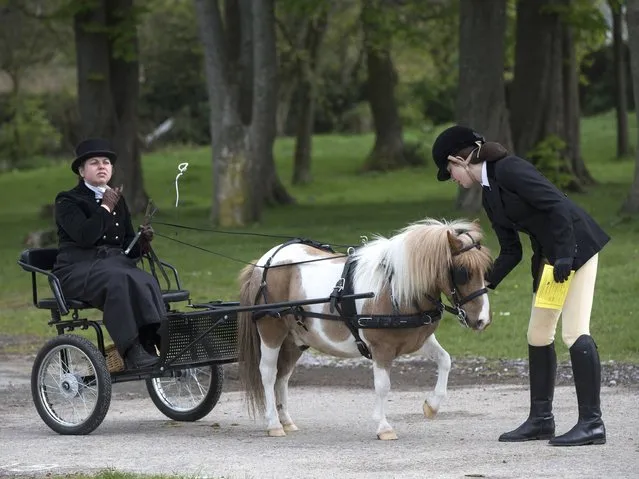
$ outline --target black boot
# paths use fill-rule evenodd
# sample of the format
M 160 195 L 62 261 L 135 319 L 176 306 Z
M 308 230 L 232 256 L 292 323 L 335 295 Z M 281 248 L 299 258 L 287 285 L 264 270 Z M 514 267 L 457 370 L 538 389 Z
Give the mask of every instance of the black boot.
M 593 444 L 605 444 L 606 440 L 605 427 L 601 417 L 600 400 L 601 368 L 596 344 L 590 335 L 581 335 L 570 349 L 570 354 L 579 410 L 578 423 L 568 432 L 551 440 L 549 444 L 557 446 L 575 446 Z
M 157 331 L 158 329 L 158 325 L 154 324 L 141 327 L 139 331 L 139 340 L 144 350 L 153 356 L 157 356 L 161 346 L 160 341 L 160 337 Z
M 130 370 L 151 368 L 156 365 L 159 360 L 159 358 L 148 353 L 140 343 L 136 341 L 127 351 L 124 357 L 125 367 Z
M 529 375 L 531 402 L 529 416 L 526 421 L 514 430 L 503 434 L 499 437 L 499 442 L 519 442 L 554 438 L 555 425 L 552 410 L 552 404 L 556 373 L 556 356 L 553 342 L 549 345 L 538 347 L 529 345 Z

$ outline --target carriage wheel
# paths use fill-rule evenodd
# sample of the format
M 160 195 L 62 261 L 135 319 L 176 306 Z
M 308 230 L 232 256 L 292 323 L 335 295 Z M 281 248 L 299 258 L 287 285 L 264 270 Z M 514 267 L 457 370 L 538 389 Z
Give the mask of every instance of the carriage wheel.
M 146 379 L 147 390 L 153 402 L 162 413 L 171 419 L 178 421 L 196 421 L 206 416 L 216 405 L 222 392 L 223 380 L 223 369 L 221 364 L 183 369 L 170 370 L 167 376 L 151 378 Z
M 38 353 L 34 362 L 31 379 L 31 388 L 33 400 L 37 411 L 44 422 L 57 433 L 65 435 L 80 435 L 89 434 L 101 424 L 109 409 L 111 398 L 111 380 L 105 359 L 93 343 L 78 335 L 64 334 L 49 340 Z

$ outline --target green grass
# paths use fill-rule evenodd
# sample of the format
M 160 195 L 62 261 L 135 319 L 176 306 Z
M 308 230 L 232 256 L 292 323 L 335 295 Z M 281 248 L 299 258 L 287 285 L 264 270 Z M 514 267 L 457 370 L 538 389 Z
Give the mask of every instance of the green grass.
M 296 205 L 265 210 L 262 224 L 243 228 L 244 232 L 308 237 L 338 244 L 358 243 L 360 235 L 389 234 L 411 222 L 427 216 L 453 218 L 461 216 L 453 207 L 456 190 L 452 185 L 436 182 L 433 165 L 383 174 L 360 174 L 360 167 L 373 142 L 372 135 L 352 136 L 315 136 L 313 146 L 313 182 L 306 186 L 290 186 L 291 160 L 294 144 L 292 139 L 279 139 L 276 144 L 276 159 L 280 176 L 297 200 Z M 614 160 L 615 131 L 614 115 L 609 114 L 582 120 L 582 151 L 591 172 L 600 183 L 586 194 L 572 194 L 573 199 L 591 213 L 613 239 L 600 255 L 600 266 L 591 327 L 603 359 L 639 362 L 639 344 L 636 324 L 639 317 L 639 243 L 639 221 L 619 218 L 617 212 L 629 190 L 635 162 Z M 30 279 L 15 263 L 27 232 L 50 226 L 37 216 L 42 204 L 51 202 L 58 191 L 72 187 L 75 181 L 67 162 L 0 175 L 0 190 L 4 200 L 0 204 L 2 231 L 0 235 L 0 334 L 49 336 L 54 332 L 46 325 L 47 313 L 31 307 Z M 440 342 L 453 356 L 476 355 L 492 358 L 526 357 L 526 331 L 531 301 L 528 238 L 522 237 L 526 258 L 490 297 L 495 321 L 486 333 L 478 334 L 461 328 L 452 316 L 446 315 L 437 333 Z M 155 220 L 207 228 L 211 197 L 211 156 L 208 148 L 166 150 L 144 155 L 143 162 L 145 183 L 149 193 L 160 208 Z M 180 245 L 164 238 L 157 238 L 154 245 L 159 256 L 179 267 L 183 282 L 196 301 L 237 298 L 236 277 L 243 264 Z M 217 234 L 179 230 L 156 224 L 155 231 L 243 261 L 251 261 L 279 241 L 271 238 Z M 178 163 L 188 161 L 189 169 L 180 179 L 180 206 L 176 209 L 174 182 Z M 496 255 L 498 246 L 484 214 L 480 218 L 487 233 L 486 243 Z M 421 140 L 429 148 L 433 133 L 419 134 L 411 131 L 410 138 Z M 637 137 L 633 114 L 630 118 L 632 139 Z M 558 340 L 559 350 L 565 359 L 567 351 Z

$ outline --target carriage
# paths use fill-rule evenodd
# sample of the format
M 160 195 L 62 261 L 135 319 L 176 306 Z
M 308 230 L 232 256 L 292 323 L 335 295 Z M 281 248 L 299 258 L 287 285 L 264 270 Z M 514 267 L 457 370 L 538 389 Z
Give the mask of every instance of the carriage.
M 197 421 L 211 412 L 221 396 L 224 381 L 223 364 L 237 362 L 237 316 L 239 312 L 265 309 L 298 307 L 328 300 L 324 298 L 312 300 L 240 308 L 239 302 L 219 300 L 193 304 L 188 290 L 182 287 L 177 268 L 169 263 L 159 260 L 159 266 L 170 271 L 172 279 L 164 273 L 162 280 L 152 261 L 148 262 L 151 272 L 164 287 L 161 292 L 168 313 L 159 330 L 161 338 L 158 365 L 151 370 L 127 370 L 114 344 L 107 345 L 101 320 L 86 317 L 99 311 L 81 301 L 65 298 L 57 277 L 51 273 L 58 252 L 57 248 L 34 248 L 23 251 L 18 261 L 23 270 L 31 273 L 33 306 L 50 312 L 49 325 L 56 329 L 58 335 L 45 343 L 35 357 L 31 379 L 32 398 L 37 411 L 45 423 L 54 431 L 63 435 L 81 435 L 91 433 L 102 423 L 110 407 L 112 384 L 144 380 L 152 402 L 165 416 L 176 421 Z M 41 297 L 39 277 L 46 278 L 52 297 Z M 86 335 L 73 332 L 93 330 L 95 340 L 89 340 Z M 186 304 L 186 310 L 175 309 L 179 303 Z
M 481 331 L 489 325 L 491 314 L 483 277 L 491 264 L 490 253 L 481 246 L 482 231 L 477 222 L 455 221 L 449 222 L 427 219 L 411 224 L 390 238 L 380 237 L 347 254 L 338 254 L 328 245 L 299 237 L 276 246 L 241 270 L 239 302 L 214 301 L 193 304 L 189 291 L 182 288 L 177 268 L 150 255 L 149 270 L 164 287 L 162 294 L 168 312 L 160 328 L 159 363 L 151 370 L 126 370 L 114 347 L 106 347 L 101 322 L 81 317 L 91 306 L 64 297 L 58 279 L 51 272 L 58 251 L 54 248 L 24 250 L 18 264 L 32 274 L 33 302 L 37 308 L 50 310 L 50 323 L 59 334 L 43 346 L 35 358 L 31 381 L 32 395 L 37 411 L 48 427 L 61 434 L 89 434 L 102 423 L 110 404 L 112 383 L 144 379 L 153 404 L 166 416 L 176 421 L 197 421 L 214 409 L 223 389 L 223 364 L 236 361 L 250 410 L 265 412 L 268 436 L 282 436 L 297 429 L 287 410 L 288 382 L 298 359 L 307 347 L 339 357 L 365 356 L 373 361 L 374 384 L 377 397 L 374 416 L 378 421 L 377 438 L 386 440 L 398 438 L 386 418 L 385 405 L 390 386 L 390 368 L 396 356 L 418 352 L 436 361 L 438 377 L 436 387 L 423 404 L 424 415 L 434 417 L 446 395 L 451 358 L 433 336 L 444 310 L 456 315 L 463 326 Z M 54 298 L 39 299 L 37 279 L 44 274 Z M 95 331 L 95 342 L 69 332 L 91 329 Z M 186 302 L 191 311 L 177 310 L 174 304 Z M 443 304 L 439 295 L 444 294 L 453 306 Z M 164 269 L 172 271 L 174 286 Z

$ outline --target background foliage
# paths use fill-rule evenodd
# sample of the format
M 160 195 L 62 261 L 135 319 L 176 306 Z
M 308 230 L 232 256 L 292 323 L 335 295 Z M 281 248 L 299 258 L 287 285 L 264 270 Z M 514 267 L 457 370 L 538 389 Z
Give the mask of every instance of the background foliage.
M 202 50 L 197 33 L 193 5 L 190 1 L 152 0 L 137 10 L 134 20 L 139 24 L 141 75 L 140 120 L 143 137 L 168 118 L 175 118 L 175 126 L 159 143 L 204 145 L 209 142 L 208 107 L 202 64 Z M 391 17 L 381 19 L 381 31 L 392 35 L 392 53 L 399 80 L 396 94 L 404 126 L 411 128 L 423 128 L 453 121 L 457 94 L 458 2 L 425 2 L 410 3 Z M 50 8 L 56 15 L 34 24 L 34 19 L 24 15 L 17 21 L 29 35 L 22 35 L 20 44 L 3 42 L 13 50 L 12 57 L 28 65 L 23 74 L 22 101 L 42 105 L 44 118 L 58 133 L 50 136 L 48 130 L 41 133 L 46 139 L 36 152 L 44 154 L 67 154 L 77 141 L 78 119 L 75 92 L 73 37 L 68 25 L 70 10 L 52 8 L 65 2 L 55 1 Z M 362 52 L 362 42 L 359 1 L 350 0 L 337 3 L 330 11 L 329 28 L 322 44 L 314 130 L 318 133 L 361 133 L 371 131 L 372 125 L 366 94 L 366 75 Z M 578 54 L 582 65 L 580 98 L 583 114 L 590 115 L 604 112 L 614 108 L 612 52 L 601 16 L 589 0 L 579 0 L 570 20 L 577 26 Z M 287 67 L 300 52 L 291 47 L 290 38 L 308 10 L 317 9 L 314 2 L 277 1 L 279 66 L 281 71 L 280 88 L 288 82 Z M 514 33 L 515 1 L 510 1 L 508 10 L 509 22 L 506 37 L 506 69 L 504 73 L 508 88 L 514 61 Z M 9 76 L 0 74 L 0 123 L 12 121 L 13 116 L 9 101 L 12 85 Z M 296 97 L 294 92 L 285 119 L 280 134 L 292 135 L 297 121 Z M 55 46 L 55 52 L 42 48 L 31 54 L 27 48 L 32 34 L 42 45 Z M 630 108 L 634 107 L 629 69 L 627 84 Z M 0 50 L 0 70 L 6 70 L 9 60 Z M 11 152 L 6 145 L 0 148 L 0 158 L 10 156 Z
M 208 233 L 171 228 L 158 223 L 165 222 L 208 228 L 208 205 L 211 169 L 208 148 L 171 148 L 143 156 L 148 192 L 160 208 L 156 218 L 154 246 L 159 256 L 179 268 L 182 280 L 196 302 L 216 299 L 235 300 L 238 296 L 237 275 L 245 263 L 256 259 L 281 240 L 253 234 L 301 236 L 341 245 L 359 243 L 361 235 L 390 234 L 409 223 L 426 217 L 453 218 L 460 216 L 454 209 L 455 187 L 434 180 L 435 169 L 429 165 L 380 174 L 360 174 L 355 160 L 369 150 L 373 141 L 372 135 L 331 135 L 316 136 L 317 169 L 314 182 L 307 185 L 286 185 L 298 199 L 298 204 L 266 211 L 264 222 L 239 231 L 240 235 Z M 603 360 L 639 361 L 639 345 L 634 334 L 639 313 L 639 277 L 637 273 L 639 224 L 612 213 L 622 201 L 633 166 L 630 162 L 620 162 L 612 157 L 615 138 L 613 114 L 584 119 L 582 146 L 588 166 L 600 183 L 588 194 L 576 194 L 571 197 L 597 220 L 613 239 L 601 253 L 591 328 Z M 37 169 L 15 171 L 0 176 L 0 191 L 13 201 L 0 203 L 0 219 L 4 232 L 0 240 L 0 332 L 16 335 L 13 350 L 28 350 L 41 346 L 43 336 L 53 335 L 55 331 L 46 324 L 49 316 L 31 305 L 30 276 L 19 269 L 16 262 L 25 235 L 30 231 L 49 228 L 50 216 L 41 217 L 41 209 L 58 191 L 75 184 L 67 161 L 60 164 L 41 163 Z M 446 314 L 437 333 L 439 341 L 453 356 L 480 356 L 490 358 L 525 357 L 527 353 L 525 340 L 531 300 L 531 283 L 529 269 L 530 245 L 523 236 L 524 259 L 490 297 L 494 323 L 480 335 L 461 328 L 453 316 Z M 284 137 L 276 142 L 276 161 L 283 178 L 291 178 L 293 141 Z M 178 162 L 189 161 L 189 169 L 180 179 L 180 203 L 176 209 L 174 183 Z M 497 241 L 483 212 L 479 217 L 486 234 L 485 244 L 495 254 L 498 250 Z M 410 140 L 420 139 L 428 146 L 441 127 L 428 134 L 414 130 L 406 133 Z M 564 360 L 569 357 L 558 328 L 557 347 Z M 172 240 L 190 243 L 218 254 L 211 254 L 178 243 Z M 636 122 L 630 117 L 633 139 L 637 136 Z

